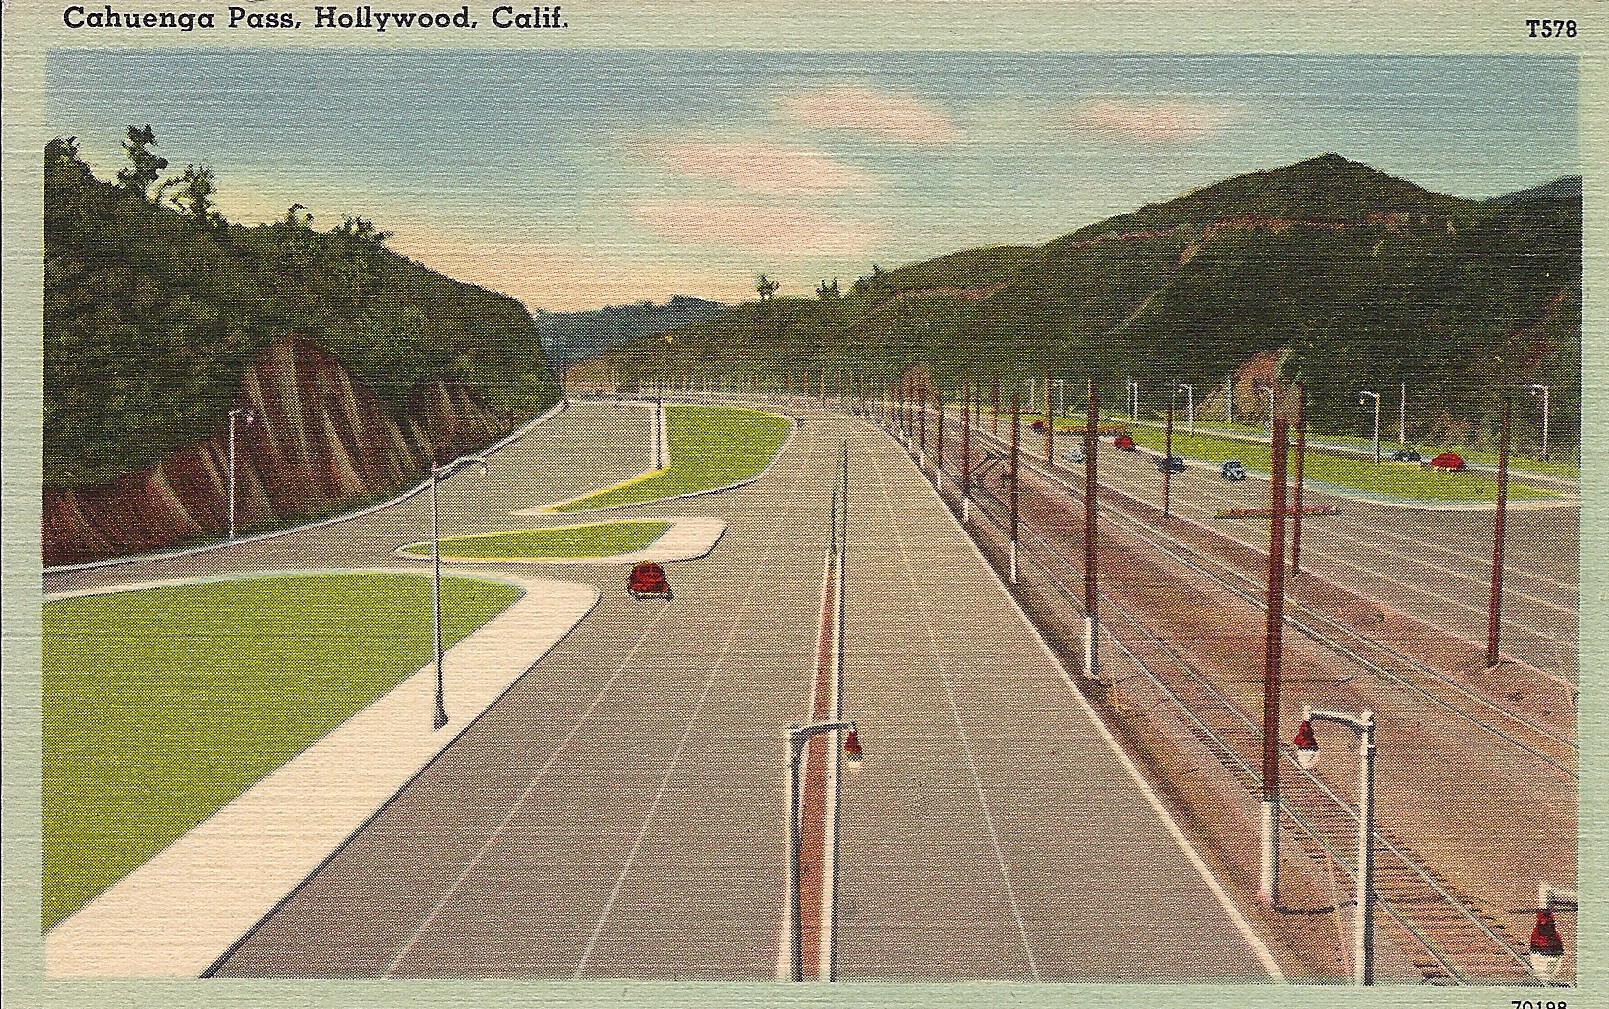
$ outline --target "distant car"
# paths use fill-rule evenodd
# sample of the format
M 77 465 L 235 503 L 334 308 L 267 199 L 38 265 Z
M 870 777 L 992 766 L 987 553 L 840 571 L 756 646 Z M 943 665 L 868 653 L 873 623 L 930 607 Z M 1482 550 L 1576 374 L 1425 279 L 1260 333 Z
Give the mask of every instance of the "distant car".
M 1136 451 L 1135 443 L 1132 437 L 1127 433 L 1117 435 L 1114 441 L 1114 446 L 1119 450 L 1131 452 Z
M 1176 473 L 1184 471 L 1186 466 L 1182 458 L 1177 456 L 1159 457 L 1156 458 L 1155 463 L 1158 469 L 1164 472 Z
M 1065 460 L 1071 464 L 1082 464 L 1086 461 L 1082 446 L 1075 445 L 1067 449 L 1064 455 Z
M 1411 448 L 1401 448 L 1391 454 L 1390 461 L 1395 462 L 1421 462 L 1421 456 L 1417 451 Z
M 1240 460 L 1229 460 L 1222 463 L 1220 467 L 1220 476 L 1224 479 L 1234 481 L 1246 480 L 1247 474 Z
M 1032 422 L 1031 427 L 1033 431 L 1043 433 L 1046 429 L 1046 422 L 1042 419 L 1037 419 Z
M 656 562 L 644 561 L 634 565 L 628 580 L 628 593 L 636 599 L 653 598 L 673 599 L 673 594 L 662 566 Z
M 1466 468 L 1465 460 L 1454 452 L 1443 452 L 1431 460 L 1430 465 L 1436 469 L 1448 472 L 1463 472 Z

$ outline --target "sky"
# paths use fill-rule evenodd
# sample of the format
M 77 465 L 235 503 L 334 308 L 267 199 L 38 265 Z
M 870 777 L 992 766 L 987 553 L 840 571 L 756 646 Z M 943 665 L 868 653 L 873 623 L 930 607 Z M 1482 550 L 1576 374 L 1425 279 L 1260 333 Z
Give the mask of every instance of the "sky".
M 1333 152 L 1440 192 L 1480 199 L 1579 173 L 1575 59 L 1537 56 L 1225 55 L 563 51 L 98 50 L 55 50 L 47 61 L 47 118 L 54 133 L 78 136 L 82 154 L 106 180 L 124 163 L 120 145 L 126 125 L 151 123 L 174 172 L 191 162 L 214 167 L 221 211 L 244 224 L 279 218 L 293 202 L 308 206 L 321 230 L 357 214 L 393 233 L 391 247 L 447 274 L 516 296 L 533 310 L 566 311 L 682 294 L 732 301 L 752 297 L 758 272 L 780 280 L 782 294 L 810 295 L 819 281 L 837 276 L 845 289 L 857 275 L 980 245 L 1041 243 L 1092 222 L 1229 177 Z

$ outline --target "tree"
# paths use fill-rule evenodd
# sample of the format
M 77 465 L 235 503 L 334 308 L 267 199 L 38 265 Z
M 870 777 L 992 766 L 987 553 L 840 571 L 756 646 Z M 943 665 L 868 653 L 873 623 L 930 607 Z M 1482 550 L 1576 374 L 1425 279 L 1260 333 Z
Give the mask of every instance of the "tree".
M 283 226 L 300 230 L 310 230 L 313 216 L 304 205 L 295 202 L 287 211 L 285 215 L 279 223 Z
M 145 198 L 149 198 L 149 188 L 169 165 L 168 160 L 150 152 L 149 148 L 157 145 L 153 128 L 147 124 L 142 127 L 128 126 L 123 147 L 131 163 L 129 167 L 118 171 L 116 177 L 120 186 Z
M 376 228 L 372 221 L 360 217 L 350 216 L 344 216 L 342 224 L 335 229 L 335 233 L 346 237 L 376 245 L 383 245 L 386 240 L 393 236 L 392 232 L 381 231 Z
M 158 198 L 170 188 L 174 190 L 169 199 L 175 207 L 187 213 L 200 224 L 207 225 L 215 224 L 220 218 L 213 209 L 212 197 L 216 191 L 213 171 L 209 166 L 188 164 L 180 176 L 165 181 L 159 190 Z
M 819 285 L 816 292 L 818 299 L 825 301 L 828 300 L 840 300 L 841 294 L 838 279 L 835 277 L 830 283 L 824 280 Z
M 770 299 L 776 293 L 779 288 L 779 283 L 770 279 L 766 274 L 760 274 L 757 279 L 756 289 L 762 301 Z

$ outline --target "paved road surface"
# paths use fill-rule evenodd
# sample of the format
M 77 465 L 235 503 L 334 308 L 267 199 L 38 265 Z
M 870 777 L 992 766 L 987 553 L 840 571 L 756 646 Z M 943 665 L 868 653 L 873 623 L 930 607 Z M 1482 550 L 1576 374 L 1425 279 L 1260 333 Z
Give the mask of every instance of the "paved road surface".
M 598 582 L 606 596 L 594 614 L 398 795 L 218 966 L 228 976 L 502 976 L 774 979 L 784 912 L 784 727 L 805 719 L 818 621 L 829 484 L 840 439 L 850 438 L 852 474 L 845 713 L 862 724 L 867 769 L 843 783 L 839 960 L 842 979 L 1258 979 L 1270 976 L 1255 950 L 1091 721 L 994 579 L 890 440 L 864 423 L 809 411 L 773 470 L 753 486 L 725 494 L 608 514 L 719 516 L 731 527 L 710 557 L 669 566 L 675 600 L 634 602 L 623 593 L 619 566 L 536 568 L 535 573 Z M 583 402 L 495 458 L 489 481 L 467 472 L 442 485 L 444 534 L 530 526 L 508 512 L 614 482 L 642 469 L 648 416 L 638 407 Z M 429 499 L 421 497 L 373 516 L 224 551 L 48 577 L 47 590 L 224 571 L 398 563 L 391 551 L 427 528 Z

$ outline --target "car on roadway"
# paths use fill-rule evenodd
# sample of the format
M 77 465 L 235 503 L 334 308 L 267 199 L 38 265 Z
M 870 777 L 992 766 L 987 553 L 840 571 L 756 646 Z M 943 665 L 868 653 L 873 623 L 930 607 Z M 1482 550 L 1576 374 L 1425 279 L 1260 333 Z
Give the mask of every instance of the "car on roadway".
M 1124 433 L 1116 436 L 1114 440 L 1114 445 L 1118 450 L 1132 452 L 1136 451 L 1135 443 L 1131 435 Z
M 1047 427 L 1046 422 L 1042 419 L 1035 419 L 1031 425 L 1031 429 L 1036 432 L 1041 433 L 1045 432 Z
M 1172 473 L 1183 472 L 1186 466 L 1182 458 L 1178 456 L 1158 456 L 1155 461 L 1157 468 L 1163 472 Z
M 1238 460 L 1229 460 L 1222 463 L 1220 467 L 1220 476 L 1224 479 L 1234 481 L 1246 480 L 1247 475 L 1242 462 Z
M 1422 457 L 1415 449 L 1409 448 L 1401 448 L 1392 453 L 1389 461 L 1396 462 L 1409 462 L 1416 463 L 1420 462 Z
M 1085 456 L 1081 445 L 1074 445 L 1067 449 L 1064 455 L 1066 462 L 1073 464 L 1083 464 L 1085 461 Z
M 656 598 L 671 600 L 674 596 L 662 565 L 649 561 L 643 561 L 635 564 L 628 579 L 628 593 L 635 599 Z

